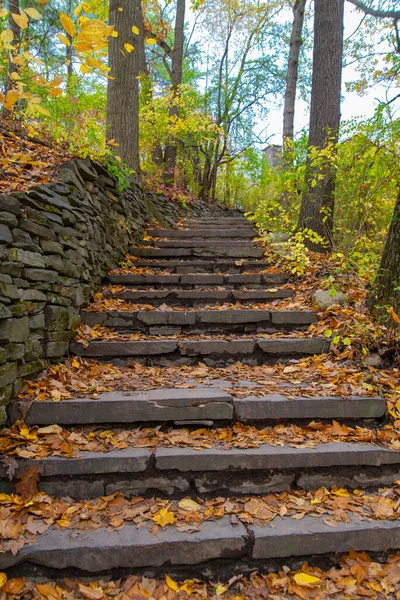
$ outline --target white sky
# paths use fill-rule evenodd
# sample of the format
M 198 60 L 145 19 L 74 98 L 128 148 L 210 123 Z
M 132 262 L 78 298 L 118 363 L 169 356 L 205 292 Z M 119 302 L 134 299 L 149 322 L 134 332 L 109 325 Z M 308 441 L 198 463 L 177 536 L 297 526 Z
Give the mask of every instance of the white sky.
M 378 99 L 384 102 L 386 98 L 385 93 L 386 89 L 381 86 L 377 86 L 370 90 L 363 97 L 354 92 L 346 92 L 344 86 L 346 82 L 357 80 L 357 75 L 354 67 L 348 67 L 343 70 L 343 82 L 341 111 L 343 121 L 357 117 L 371 117 L 378 103 Z M 271 108 L 268 131 L 269 139 L 267 144 L 281 144 L 282 132 L 281 124 L 283 117 L 282 109 Z M 352 7 L 347 3 L 345 3 L 345 38 L 352 34 L 360 23 L 361 13 Z M 309 110 L 305 102 L 298 98 L 296 102 L 295 125 L 296 133 L 309 124 Z M 400 108 L 400 98 L 397 103 L 393 103 L 392 109 Z M 397 94 L 393 93 L 388 98 L 395 96 Z

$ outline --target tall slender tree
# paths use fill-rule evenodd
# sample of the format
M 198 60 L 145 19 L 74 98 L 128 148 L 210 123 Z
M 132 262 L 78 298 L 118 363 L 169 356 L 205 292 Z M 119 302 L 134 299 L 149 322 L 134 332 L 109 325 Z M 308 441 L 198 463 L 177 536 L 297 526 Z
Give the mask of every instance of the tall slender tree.
M 169 119 L 174 119 L 179 113 L 179 101 L 180 87 L 182 83 L 184 42 L 185 40 L 184 32 L 185 16 L 185 0 L 177 0 L 176 7 L 176 14 L 174 36 L 174 45 L 172 53 L 171 75 L 171 93 L 173 98 L 173 102 L 169 114 Z M 165 165 L 164 178 L 167 183 L 173 183 L 175 178 L 175 173 L 177 153 L 177 148 L 176 143 L 171 143 L 166 146 L 164 154 L 164 161 Z
M 344 0 L 315 0 L 313 67 L 309 136 L 308 145 L 310 149 L 324 150 L 331 143 L 333 152 L 338 139 L 340 120 L 340 110 L 343 46 L 343 32 Z M 302 200 L 298 226 L 301 230 L 308 229 L 318 234 L 323 241 L 305 240 L 310 249 L 320 252 L 329 251 L 334 246 L 332 236 L 334 203 L 335 175 L 331 160 L 319 161 L 316 169 L 309 158 L 306 172 L 305 191 Z
M 140 166 L 139 161 L 139 99 L 138 78 L 141 67 L 140 41 L 138 38 L 143 30 L 142 24 L 143 20 L 140 0 L 110 0 L 109 15 L 109 21 L 117 35 L 110 38 L 109 47 L 109 57 L 110 77 L 108 81 L 107 114 L 107 138 L 116 144 L 116 152 L 124 162 L 138 174 Z M 134 31 L 139 31 L 139 36 L 135 35 Z
M 297 85 L 299 66 L 299 60 L 300 50 L 303 43 L 302 35 L 305 11 L 306 4 L 307 0 L 295 0 L 293 7 L 293 19 L 290 44 L 288 62 L 286 86 L 284 102 L 283 121 L 283 150 L 287 145 L 287 143 L 293 141 L 294 135 L 294 126 L 295 106 Z

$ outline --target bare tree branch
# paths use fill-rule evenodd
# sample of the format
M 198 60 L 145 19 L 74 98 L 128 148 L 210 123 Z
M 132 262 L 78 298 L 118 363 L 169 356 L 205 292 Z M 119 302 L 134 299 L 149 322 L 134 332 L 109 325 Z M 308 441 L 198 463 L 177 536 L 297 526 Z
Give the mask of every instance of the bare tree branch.
M 376 9 L 370 8 L 366 3 L 361 0 L 346 0 L 360 9 L 366 14 L 379 18 L 388 18 L 396 20 L 400 20 L 400 11 L 387 11 Z

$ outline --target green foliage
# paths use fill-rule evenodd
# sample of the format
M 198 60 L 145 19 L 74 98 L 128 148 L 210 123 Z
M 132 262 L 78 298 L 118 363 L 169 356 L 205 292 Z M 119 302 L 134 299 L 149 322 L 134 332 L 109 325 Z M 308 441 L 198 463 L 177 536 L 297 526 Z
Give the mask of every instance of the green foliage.
M 336 180 L 334 224 L 334 237 L 337 256 L 343 256 L 343 268 L 356 269 L 361 275 L 372 276 L 378 265 L 388 227 L 391 220 L 400 178 L 400 119 L 393 118 L 388 107 L 380 106 L 370 120 L 348 122 L 343 124 L 337 153 L 332 143 L 322 150 L 312 148 L 308 156 L 308 166 L 316 183 L 323 174 L 323 168 L 327 163 L 334 169 Z M 284 155 L 281 166 L 273 168 L 264 160 L 257 189 L 243 204 L 252 213 L 257 224 L 263 231 L 292 232 L 296 229 L 307 160 L 305 134 L 294 143 Z M 297 261 L 302 252 L 296 248 Z M 310 237 L 314 232 L 302 232 Z M 329 214 L 323 214 L 322 219 L 328 218 Z
M 39 121 L 31 118 L 35 115 L 26 112 L 26 118 L 32 132 L 48 134 L 55 141 L 65 147 L 74 155 L 97 157 L 105 153 L 105 122 L 106 100 L 105 88 L 103 83 L 89 77 L 74 75 L 70 78 L 65 94 L 58 98 L 49 98 L 45 95 L 42 99 L 42 104 L 49 113 Z M 36 92 L 40 95 L 40 89 Z

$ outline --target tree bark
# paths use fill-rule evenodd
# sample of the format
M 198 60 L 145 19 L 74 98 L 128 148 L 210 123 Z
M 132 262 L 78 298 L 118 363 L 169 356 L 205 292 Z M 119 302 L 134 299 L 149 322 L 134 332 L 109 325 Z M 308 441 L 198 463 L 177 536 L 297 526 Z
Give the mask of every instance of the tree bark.
M 308 148 L 324 149 L 331 142 L 334 148 L 337 143 L 340 123 L 341 80 L 342 72 L 344 0 L 315 0 L 313 69 L 309 135 Z M 306 244 L 309 249 L 319 252 L 327 252 L 333 248 L 333 240 L 332 236 L 335 182 L 335 175 L 331 160 L 328 158 L 314 167 L 309 158 L 305 178 L 305 191 L 302 201 L 298 226 L 300 230 L 307 229 L 311 230 L 323 238 L 323 242 L 306 240 Z
M 9 55 L 7 77 L 5 88 L 5 95 L 12 89 L 13 83 L 12 74 L 18 72 L 18 66 L 12 61 L 12 57 L 19 53 L 19 48 L 21 41 L 21 30 L 19 25 L 14 20 L 11 15 L 11 13 L 20 15 L 20 9 L 19 0 L 9 0 L 8 4 L 9 12 L 9 29 L 13 32 L 14 38 L 12 44 L 13 49 L 11 50 Z M 3 107 L 3 116 L 6 117 L 10 115 L 10 111 L 4 108 Z
M 117 144 L 116 152 L 124 162 L 139 175 L 139 91 L 138 76 L 140 72 L 140 64 L 141 54 L 138 48 L 140 43 L 132 31 L 132 26 L 136 25 L 143 32 L 141 0 L 110 0 L 109 21 L 118 33 L 118 37 L 110 37 L 109 46 L 109 64 L 111 77 L 108 81 L 107 114 L 107 139 L 112 140 Z M 128 52 L 123 46 L 128 43 L 136 47 L 132 52 Z
M 294 122 L 296 94 L 298 75 L 300 50 L 303 42 L 302 35 L 306 2 L 308 0 L 296 0 L 293 9 L 293 20 L 290 44 L 287 74 L 285 97 L 284 101 L 283 124 L 283 149 L 284 151 L 288 142 L 293 141 L 294 135 Z
M 183 61 L 183 53 L 185 37 L 184 36 L 185 10 L 185 0 L 177 0 L 174 36 L 174 47 L 172 55 L 171 84 L 171 92 L 174 100 L 179 98 L 180 91 L 180 87 L 182 83 Z M 172 184 L 175 180 L 175 173 L 177 153 L 177 148 L 176 144 L 168 144 L 165 149 L 164 156 L 165 166 L 164 179 L 167 184 Z M 170 110 L 169 115 L 171 121 L 179 115 L 179 106 L 178 102 L 174 102 Z
M 381 307 L 388 307 L 392 306 L 396 313 L 400 313 L 400 187 L 399 185 L 396 204 L 394 210 L 393 217 L 389 228 L 378 274 L 374 289 L 369 299 L 369 307 L 374 307 L 378 310 Z

